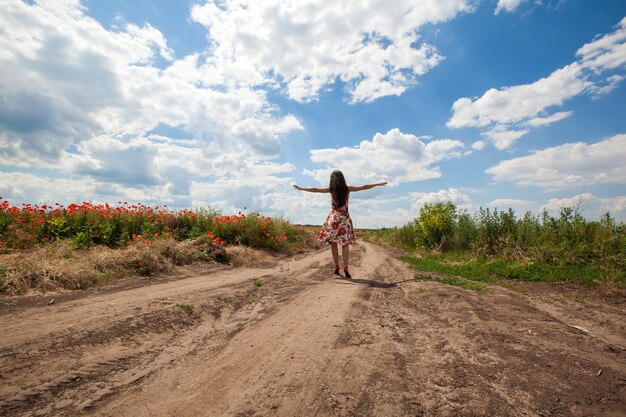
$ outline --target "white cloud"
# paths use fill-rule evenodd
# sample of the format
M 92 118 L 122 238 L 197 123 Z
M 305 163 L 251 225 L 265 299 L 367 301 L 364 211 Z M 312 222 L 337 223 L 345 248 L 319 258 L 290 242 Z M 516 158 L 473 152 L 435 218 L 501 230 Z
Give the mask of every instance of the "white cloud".
M 581 71 L 581 66 L 575 63 L 555 71 L 549 76 L 532 83 L 499 89 L 490 89 L 481 97 L 475 100 L 464 98 L 458 99 L 452 106 L 454 114 L 447 123 L 449 127 L 457 128 L 466 126 L 477 127 L 483 127 L 493 125 L 505 125 L 527 121 L 540 115 L 547 108 L 557 105 L 561 105 L 566 99 L 576 96 L 586 88 L 587 83 L 579 78 Z
M 372 182 L 387 181 L 393 184 L 416 181 L 441 177 L 439 167 L 433 165 L 442 160 L 461 156 L 460 150 L 464 148 L 463 142 L 449 139 L 430 140 L 426 141 L 412 134 L 406 134 L 395 128 L 384 134 L 378 132 L 371 141 L 364 140 L 358 146 L 352 147 L 317 149 L 311 151 L 311 160 L 316 163 L 327 164 L 326 168 L 308 171 L 304 173 L 314 177 L 322 184 L 327 184 L 330 172 L 335 169 L 341 170 L 350 184 L 356 185 L 361 182 Z
M 419 213 L 419 210 L 426 204 L 433 204 L 439 202 L 451 202 L 461 209 L 472 210 L 476 208 L 472 201 L 471 197 L 464 193 L 460 190 L 455 188 L 450 188 L 446 190 L 443 189 L 435 192 L 425 193 L 414 193 L 413 195 L 417 197 L 413 203 L 410 211 L 415 214 Z
M 287 96 L 298 101 L 307 101 L 317 98 L 322 88 L 339 80 L 346 84 L 352 102 L 371 101 L 383 96 L 398 95 L 414 84 L 416 78 L 437 65 L 442 58 L 434 46 L 419 41 L 418 30 L 425 24 L 450 20 L 460 13 L 473 11 L 473 0 L 445 0 L 416 2 L 405 0 L 391 2 L 380 0 L 365 2 L 354 0 L 331 2 L 320 0 L 310 0 L 303 2 L 276 0 L 253 2 L 238 0 L 227 2 L 211 0 L 202 5 L 194 5 L 191 10 L 192 19 L 206 27 L 212 47 L 210 61 L 223 68 L 231 82 L 284 87 Z
M 574 113 L 571 111 L 565 111 L 561 112 L 557 112 L 553 114 L 546 117 L 536 117 L 531 119 L 526 122 L 527 125 L 531 127 L 535 127 L 547 125 L 557 122 L 566 118 L 572 115 Z
M 161 205 L 166 204 L 177 204 L 177 200 L 172 195 L 169 188 L 163 185 L 143 186 L 131 186 L 97 181 L 89 177 L 85 177 L 77 179 L 53 178 L 18 172 L 0 172 L 0 196 L 14 204 L 18 204 L 23 202 L 45 204 L 58 202 L 64 204 L 75 202 L 90 201 L 96 203 L 113 202 L 121 200 Z
M 589 220 L 599 220 L 604 214 L 608 212 L 619 222 L 626 222 L 626 195 L 607 198 L 600 198 L 590 193 L 583 193 L 569 198 L 553 198 L 548 200 L 548 202 L 541 207 L 541 211 L 545 210 L 552 216 L 558 216 L 562 208 L 569 207 L 573 208 L 580 214 Z
M 158 49 L 160 56 L 169 61 L 173 60 L 174 51 L 167 46 L 167 41 L 161 32 L 156 29 L 149 24 L 145 24 L 142 28 L 135 25 L 129 24 L 126 28 L 126 32 L 132 37 L 136 39 L 143 39 L 146 45 L 153 45 Z
M 467 98 L 463 98 L 456 100 L 452 107 L 453 115 L 446 125 L 453 128 L 470 127 L 488 128 L 482 132 L 488 138 L 500 149 L 508 148 L 516 140 L 529 132 L 523 127 L 545 125 L 558 121 L 568 116 L 572 112 L 564 112 L 549 114 L 548 109 L 557 106 L 561 106 L 565 101 L 582 93 L 591 84 L 580 77 L 582 69 L 579 64 L 575 63 L 555 71 L 549 76 L 532 83 L 499 89 L 490 89 L 481 97 L 474 100 Z
M 254 175 L 246 176 L 230 176 L 222 177 L 210 182 L 200 182 L 194 181 L 191 185 L 190 194 L 195 206 L 210 205 L 223 210 L 226 212 L 239 211 L 246 209 L 261 210 L 265 208 L 260 199 L 264 194 L 269 193 L 278 188 L 288 189 L 290 178 L 279 178 L 272 175 L 264 175 L 260 173 L 255 173 Z
M 483 132 L 483 135 L 490 139 L 494 144 L 496 148 L 501 150 L 505 149 L 509 147 L 516 141 L 523 136 L 528 133 L 528 130 L 508 130 L 501 126 L 497 126 L 490 130 Z
M 479 140 L 477 141 L 476 141 L 471 145 L 472 149 L 477 150 L 482 150 L 486 145 L 485 141 Z
M 502 11 L 508 12 L 512 12 L 516 10 L 521 4 L 521 3 L 526 0 L 499 0 L 494 13 L 497 15 Z
M 528 200 L 514 199 L 495 199 L 488 203 L 489 206 L 494 207 L 505 208 L 511 206 L 528 206 L 532 204 L 533 204 L 533 202 Z
M 617 29 L 612 33 L 599 37 L 595 40 L 582 46 L 575 54 L 581 57 L 583 66 L 591 69 L 599 73 L 608 70 L 623 67 L 626 63 L 626 16 L 620 22 Z
M 216 142 L 272 159 L 280 152 L 280 138 L 287 133 L 303 127 L 293 115 L 281 115 L 278 109 L 267 101 L 267 92 L 248 85 L 215 84 L 210 76 L 226 79 L 223 69 L 203 63 L 198 54 L 176 60 L 163 35 L 155 28 L 147 24 L 141 27 L 129 24 L 118 30 L 108 30 L 97 21 L 85 15 L 83 7 L 76 1 L 29 3 L 15 0 L 4 2 L 0 22 L 3 31 L 0 35 L 0 129 L 0 153 L 6 165 L 47 167 L 58 162 L 64 152 L 74 144 L 107 134 L 114 135 L 142 136 L 160 124 L 178 127 L 208 142 Z M 165 61 L 166 67 L 162 69 L 154 64 L 159 54 Z
M 454 102 L 452 108 L 453 114 L 446 125 L 451 128 L 474 127 L 481 128 L 484 136 L 488 138 L 500 149 L 507 149 L 518 139 L 529 132 L 530 127 L 546 126 L 564 119 L 572 115 L 572 111 L 553 112 L 555 108 L 563 106 L 566 101 L 582 94 L 588 93 L 596 96 L 611 92 L 625 76 L 613 73 L 626 67 L 626 17 L 614 32 L 604 35 L 580 48 L 576 54 L 581 59 L 554 71 L 548 76 L 531 83 L 500 88 L 491 88 L 478 98 L 463 97 Z
M 592 86 L 590 90 L 593 95 L 592 97 L 596 99 L 601 97 L 601 96 L 609 93 L 613 91 L 626 77 L 621 75 L 616 74 L 607 78 L 605 83 Z
M 597 184 L 626 184 L 626 134 L 619 134 L 596 143 L 588 144 L 583 142 L 569 143 L 539 151 L 527 156 L 503 161 L 485 171 L 490 174 L 498 181 L 511 181 L 522 186 L 535 186 L 549 189 L 572 187 L 580 187 Z
M 351 214 L 355 228 L 379 228 L 383 226 L 386 227 L 397 227 L 405 225 L 415 217 L 410 211 L 402 208 L 397 208 L 397 209 L 385 211 L 377 210 L 359 210 Z

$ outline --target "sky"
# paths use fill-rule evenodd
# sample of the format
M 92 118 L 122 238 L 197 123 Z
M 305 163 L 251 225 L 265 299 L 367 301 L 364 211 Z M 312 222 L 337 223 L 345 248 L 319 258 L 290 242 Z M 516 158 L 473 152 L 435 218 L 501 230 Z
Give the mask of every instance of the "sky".
M 342 170 L 350 186 L 387 181 L 390 185 L 356 193 L 350 197 L 350 212 L 357 228 L 396 227 L 414 219 L 424 204 L 447 200 L 472 213 L 482 207 L 557 214 L 561 207 L 574 205 L 588 219 L 599 219 L 607 210 L 619 221 L 626 221 L 626 4 L 623 0 L 345 0 L 255 1 L 233 0 L 44 0 L 36 1 L 0 0 L 0 197 L 13 203 L 133 202 L 177 208 L 214 208 L 225 214 L 256 211 L 302 224 L 322 224 L 330 207 L 329 195 L 298 192 L 291 186 L 327 187 L 331 170 Z

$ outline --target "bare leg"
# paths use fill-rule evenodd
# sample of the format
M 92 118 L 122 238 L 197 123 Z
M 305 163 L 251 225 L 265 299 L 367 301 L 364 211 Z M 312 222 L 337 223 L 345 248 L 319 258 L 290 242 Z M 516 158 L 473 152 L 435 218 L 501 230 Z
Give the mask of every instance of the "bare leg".
M 347 278 L 351 278 L 351 276 L 348 270 L 349 258 L 349 245 L 346 245 L 342 246 L 342 254 L 344 266 L 344 271 L 345 275 Z
M 331 251 L 333 259 L 335 263 L 336 268 L 340 267 L 339 266 L 339 259 L 338 248 L 336 243 L 332 243 L 331 246 Z

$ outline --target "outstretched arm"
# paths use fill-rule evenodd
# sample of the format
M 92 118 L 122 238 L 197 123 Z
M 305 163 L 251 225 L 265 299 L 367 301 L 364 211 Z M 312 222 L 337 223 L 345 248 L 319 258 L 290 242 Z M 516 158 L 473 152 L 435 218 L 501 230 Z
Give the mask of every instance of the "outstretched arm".
M 312 187 L 308 188 L 304 188 L 294 184 L 293 187 L 298 190 L 310 192 L 319 193 L 329 193 L 331 189 L 327 188 L 318 188 Z
M 365 190 L 373 188 L 379 186 L 385 186 L 389 183 L 385 182 L 379 182 L 381 183 L 369 184 L 361 186 L 349 186 L 349 189 L 351 192 Z

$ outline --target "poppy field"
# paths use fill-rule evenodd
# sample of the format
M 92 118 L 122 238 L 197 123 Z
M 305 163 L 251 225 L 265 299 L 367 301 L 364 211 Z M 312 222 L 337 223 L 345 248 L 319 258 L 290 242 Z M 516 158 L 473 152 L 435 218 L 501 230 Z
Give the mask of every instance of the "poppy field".
M 303 232 L 284 219 L 262 215 L 255 212 L 224 215 L 212 210 L 171 210 L 166 206 L 150 206 L 140 203 L 118 202 L 117 206 L 108 203 L 98 204 L 87 202 L 70 204 L 66 206 L 59 203 L 38 205 L 29 204 L 13 205 L 0 197 L 0 250 L 4 252 L 23 250 L 62 240 L 71 240 L 77 249 L 81 249 L 96 245 L 104 245 L 110 248 L 124 247 L 131 241 L 152 241 L 166 239 L 184 240 L 205 237 L 217 245 L 237 244 L 287 253 L 301 242 Z

